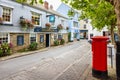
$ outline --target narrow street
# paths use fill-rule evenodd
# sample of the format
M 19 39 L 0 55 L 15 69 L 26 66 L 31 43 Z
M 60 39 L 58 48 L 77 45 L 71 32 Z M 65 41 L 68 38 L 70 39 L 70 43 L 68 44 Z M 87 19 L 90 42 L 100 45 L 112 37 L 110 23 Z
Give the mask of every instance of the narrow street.
M 82 75 L 83 77 L 83 74 L 87 69 L 90 66 L 91 62 L 91 53 L 90 44 L 85 40 L 80 40 L 82 41 L 78 41 L 67 44 L 63 46 L 52 47 L 45 51 L 29 55 L 21 57 L 8 60 L 0 62 L 0 80 L 83 80 L 81 76 Z

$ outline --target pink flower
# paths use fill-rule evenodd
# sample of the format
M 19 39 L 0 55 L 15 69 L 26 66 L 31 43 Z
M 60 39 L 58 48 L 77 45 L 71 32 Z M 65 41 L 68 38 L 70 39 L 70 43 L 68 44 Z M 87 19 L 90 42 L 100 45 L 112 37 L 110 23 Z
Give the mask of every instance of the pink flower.
M 9 43 L 9 47 L 12 48 L 13 46 L 13 44 L 11 43 Z

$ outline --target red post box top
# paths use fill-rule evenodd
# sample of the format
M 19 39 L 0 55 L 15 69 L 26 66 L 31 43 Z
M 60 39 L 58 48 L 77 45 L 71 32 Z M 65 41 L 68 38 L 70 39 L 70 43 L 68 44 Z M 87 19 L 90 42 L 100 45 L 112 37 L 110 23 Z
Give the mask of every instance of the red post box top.
M 91 40 L 108 40 L 109 38 L 105 36 L 96 36 L 91 38 L 93 39 Z

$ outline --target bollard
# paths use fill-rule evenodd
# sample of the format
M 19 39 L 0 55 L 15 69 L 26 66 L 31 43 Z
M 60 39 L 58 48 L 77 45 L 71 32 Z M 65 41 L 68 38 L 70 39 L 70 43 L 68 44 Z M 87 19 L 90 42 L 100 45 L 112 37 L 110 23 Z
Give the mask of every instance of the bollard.
M 116 44 L 117 48 L 116 53 L 116 68 L 117 80 L 120 80 L 120 41 L 117 41 Z

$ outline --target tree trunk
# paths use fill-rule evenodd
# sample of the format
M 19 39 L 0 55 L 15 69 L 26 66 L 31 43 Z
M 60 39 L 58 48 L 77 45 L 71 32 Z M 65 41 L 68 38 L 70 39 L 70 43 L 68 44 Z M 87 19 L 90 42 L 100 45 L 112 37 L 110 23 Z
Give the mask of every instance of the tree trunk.
M 118 30 L 119 42 L 120 40 L 120 0 L 114 0 L 115 14 L 116 12 L 117 20 L 117 24 Z
M 114 29 L 115 25 L 111 25 L 110 34 L 111 32 L 111 43 L 115 45 L 114 34 Z

